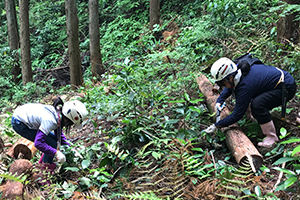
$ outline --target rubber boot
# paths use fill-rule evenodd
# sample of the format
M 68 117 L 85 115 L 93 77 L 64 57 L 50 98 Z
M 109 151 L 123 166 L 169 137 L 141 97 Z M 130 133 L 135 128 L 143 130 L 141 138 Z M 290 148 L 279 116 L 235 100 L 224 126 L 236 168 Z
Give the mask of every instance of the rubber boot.
M 270 147 L 274 144 L 279 140 L 276 134 L 276 130 L 273 121 L 271 120 L 270 122 L 263 124 L 260 125 L 262 130 L 263 134 L 266 135 L 265 139 L 261 142 L 258 143 L 258 146 L 266 147 Z
M 42 161 L 43 159 L 44 154 L 42 154 L 41 159 L 40 157 L 39 163 L 37 167 L 40 171 L 39 176 L 40 177 L 38 181 L 41 185 L 46 185 L 46 183 L 49 187 L 51 183 L 49 179 L 49 175 L 52 175 L 54 171 L 55 167 L 56 169 L 56 164 L 54 163 L 48 164 L 50 163 L 45 163 Z

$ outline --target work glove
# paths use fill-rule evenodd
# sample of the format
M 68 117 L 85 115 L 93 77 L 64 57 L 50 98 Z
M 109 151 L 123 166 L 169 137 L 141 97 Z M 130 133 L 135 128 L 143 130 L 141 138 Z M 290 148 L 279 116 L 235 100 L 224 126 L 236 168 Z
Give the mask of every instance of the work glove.
M 224 101 L 221 105 L 221 103 L 216 103 L 215 107 L 216 111 L 220 111 L 221 112 L 225 107 L 226 103 Z
M 65 156 L 61 151 L 57 150 L 56 154 L 55 152 L 55 156 L 56 158 L 58 163 L 63 164 L 65 161 L 66 163 L 66 157 Z
M 218 128 L 214 125 L 216 124 L 212 124 L 212 125 L 205 129 L 204 131 L 207 133 L 214 133 L 217 129 Z

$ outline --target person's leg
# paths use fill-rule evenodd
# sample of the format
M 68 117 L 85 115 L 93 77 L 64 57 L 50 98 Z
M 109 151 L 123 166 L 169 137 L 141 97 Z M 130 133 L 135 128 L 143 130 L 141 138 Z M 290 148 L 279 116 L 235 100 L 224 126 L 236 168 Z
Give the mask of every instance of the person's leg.
M 279 140 L 276 134 L 276 130 L 273 122 L 272 120 L 269 122 L 264 124 L 260 124 L 263 134 L 266 135 L 266 136 L 263 141 L 258 143 L 258 146 L 269 147 L 273 145 L 273 144 Z
M 276 142 L 278 141 L 278 138 L 276 134 L 276 130 L 269 111 L 270 110 L 276 107 L 281 105 L 282 99 L 282 91 L 280 87 L 279 89 L 275 89 L 264 93 L 254 98 L 251 104 L 251 110 L 253 115 L 257 120 L 261 127 L 263 134 L 266 135 L 265 139 L 261 142 L 258 143 L 258 146 L 262 146 L 267 147 L 271 146 Z
M 35 136 L 36 138 L 37 130 L 30 129 L 22 122 L 13 117 L 12 116 L 11 125 L 12 123 L 12 128 L 20 135 L 25 138 L 33 142 L 34 142 Z
M 13 117 L 12 120 L 12 126 L 15 131 L 20 135 L 25 138 L 33 142 L 34 142 L 36 135 L 38 130 L 29 129 L 25 124 L 18 120 Z M 53 134 L 55 133 L 49 133 L 49 135 L 47 137 L 45 142 L 52 147 L 56 149 L 57 147 L 57 140 L 55 135 Z M 43 158 L 43 162 L 46 163 L 52 163 L 54 158 L 46 154 L 44 154 Z
M 46 139 L 46 143 L 52 147 L 56 149 L 57 147 L 57 139 L 54 133 L 50 132 L 47 137 Z M 45 163 L 50 163 L 50 165 L 53 161 L 53 157 L 50 156 L 46 154 L 44 154 L 43 161 Z

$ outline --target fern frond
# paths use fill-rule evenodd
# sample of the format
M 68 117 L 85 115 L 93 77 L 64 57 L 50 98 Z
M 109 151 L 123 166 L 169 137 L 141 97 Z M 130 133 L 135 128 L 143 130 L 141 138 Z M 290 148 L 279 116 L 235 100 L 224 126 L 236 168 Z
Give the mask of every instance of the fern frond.
M 4 173 L 0 174 L 0 177 L 6 178 L 11 180 L 19 182 L 24 183 L 28 176 L 28 174 L 22 174 L 18 176 L 11 174 L 13 173 L 8 172 L 6 173 Z M 26 181 L 25 185 L 27 183 Z
M 155 195 L 153 191 L 147 191 L 145 192 L 137 192 L 130 194 L 121 194 L 120 196 L 128 198 L 131 200 L 137 199 L 140 200 L 164 200 L 160 198 Z
M 109 145 L 111 144 L 105 143 L 105 145 L 108 151 L 115 154 L 116 156 L 122 160 L 125 160 L 126 158 L 129 154 L 125 152 L 123 151 L 125 150 L 121 150 L 120 152 L 120 148 L 113 144 Z

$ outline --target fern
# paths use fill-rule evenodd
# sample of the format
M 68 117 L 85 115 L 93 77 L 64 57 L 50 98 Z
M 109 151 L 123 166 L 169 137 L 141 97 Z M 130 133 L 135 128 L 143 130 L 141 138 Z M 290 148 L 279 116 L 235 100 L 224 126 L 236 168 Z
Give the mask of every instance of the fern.
M 252 196 L 248 194 L 244 194 L 244 191 L 250 191 L 253 186 L 252 184 L 247 184 L 253 182 L 254 182 L 254 178 L 252 178 L 253 174 L 254 174 L 251 168 L 251 166 L 248 159 L 245 159 L 242 165 L 232 174 L 228 172 L 220 176 L 221 182 L 220 186 L 218 187 L 224 188 L 226 192 L 224 193 L 216 193 L 217 196 L 224 197 L 230 199 L 242 199 Z M 236 195 L 231 195 L 234 194 Z
M 121 196 L 128 198 L 131 200 L 137 199 L 142 200 L 162 200 L 162 199 L 156 196 L 153 191 L 147 191 L 145 192 L 138 192 L 130 194 L 122 194 Z M 171 198 L 166 198 L 169 199 Z
M 105 145 L 109 152 L 110 152 L 114 153 L 117 157 L 121 159 L 122 161 L 126 159 L 126 158 L 129 154 L 124 152 L 124 150 L 120 151 L 120 148 L 112 144 L 110 145 L 107 143 L 105 143 Z
M 16 176 L 9 172 L 5 173 L 0 174 L 0 177 L 6 178 L 11 180 L 27 184 L 29 181 L 26 181 L 26 180 L 28 176 L 28 174 L 22 174 L 18 176 Z

